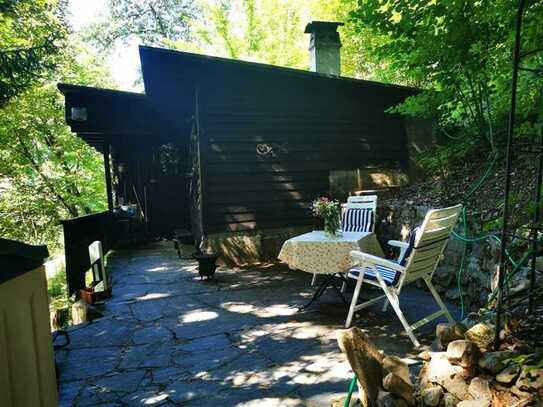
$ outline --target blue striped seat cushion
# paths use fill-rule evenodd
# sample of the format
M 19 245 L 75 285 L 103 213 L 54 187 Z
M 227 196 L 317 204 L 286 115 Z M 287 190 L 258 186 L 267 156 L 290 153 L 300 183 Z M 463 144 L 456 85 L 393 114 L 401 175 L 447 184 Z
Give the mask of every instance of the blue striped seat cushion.
M 395 270 L 385 266 L 381 265 L 374 265 L 387 285 L 394 285 L 397 283 L 401 273 Z M 374 271 L 373 267 L 366 267 L 364 273 L 364 279 L 372 280 L 377 282 L 377 278 Z M 360 276 L 362 269 L 361 267 L 355 267 L 350 269 L 348 273 L 349 277 L 356 279 Z
M 354 208 L 349 208 L 345 210 L 342 219 L 342 230 L 348 232 L 371 232 L 373 228 L 374 218 L 374 212 L 372 209 Z

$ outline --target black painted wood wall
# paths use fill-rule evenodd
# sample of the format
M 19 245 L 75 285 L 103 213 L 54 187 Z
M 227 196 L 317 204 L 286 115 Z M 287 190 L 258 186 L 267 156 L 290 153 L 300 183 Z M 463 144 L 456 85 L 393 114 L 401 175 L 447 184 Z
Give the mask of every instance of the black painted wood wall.
M 402 100 L 407 94 L 390 88 L 353 86 L 353 82 L 326 80 L 303 80 L 286 76 L 255 72 L 239 76 L 225 68 L 220 77 L 201 73 L 200 78 L 207 78 L 198 83 L 202 164 L 204 233 L 280 228 L 314 224 L 310 208 L 311 200 L 329 191 L 329 173 L 333 170 L 345 170 L 375 166 L 386 167 L 401 166 L 407 162 L 407 144 L 404 121 L 401 117 L 385 113 L 386 109 Z

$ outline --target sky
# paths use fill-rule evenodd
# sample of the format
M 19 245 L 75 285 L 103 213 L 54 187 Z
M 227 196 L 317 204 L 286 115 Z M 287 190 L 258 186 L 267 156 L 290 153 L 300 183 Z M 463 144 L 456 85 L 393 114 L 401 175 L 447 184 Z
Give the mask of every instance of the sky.
M 117 46 L 112 52 L 107 61 L 113 79 L 117 84 L 120 90 L 139 91 L 143 91 L 142 86 L 134 84 L 138 78 L 138 71 L 140 64 L 138 49 L 138 44 L 134 41 L 127 45 Z M 70 21 L 73 28 L 76 32 L 82 30 L 88 25 L 96 21 L 107 9 L 106 0 L 69 0 Z

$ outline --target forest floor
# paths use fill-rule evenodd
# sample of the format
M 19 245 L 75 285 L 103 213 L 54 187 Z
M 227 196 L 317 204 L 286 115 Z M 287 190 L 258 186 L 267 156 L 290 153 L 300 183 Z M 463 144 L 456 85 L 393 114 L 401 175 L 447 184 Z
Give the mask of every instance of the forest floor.
M 464 202 L 467 193 L 481 180 L 489 165 L 489 160 L 474 157 L 438 173 L 406 187 L 395 189 L 392 196 L 386 198 L 385 202 L 412 202 L 417 205 L 440 207 Z M 477 219 L 479 223 L 490 222 L 501 218 L 504 199 L 505 175 L 505 159 L 501 156 L 496 162 L 488 176 L 477 190 L 473 194 L 467 205 L 467 211 L 468 215 Z M 511 194 L 514 209 L 521 220 L 526 220 L 526 205 L 530 198 L 536 183 L 536 164 L 532 156 L 517 156 L 513 161 L 511 183 Z

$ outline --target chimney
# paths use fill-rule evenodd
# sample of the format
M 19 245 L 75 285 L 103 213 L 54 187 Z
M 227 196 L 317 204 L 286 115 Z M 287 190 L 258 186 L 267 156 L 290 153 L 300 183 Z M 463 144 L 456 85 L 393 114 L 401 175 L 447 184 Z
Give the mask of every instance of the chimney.
M 342 26 L 345 24 L 338 22 L 331 22 L 313 21 L 307 24 L 304 32 L 311 35 L 309 48 L 311 64 L 311 71 L 338 76 L 341 74 L 340 52 L 341 44 L 339 33 L 337 31 L 337 26 Z

